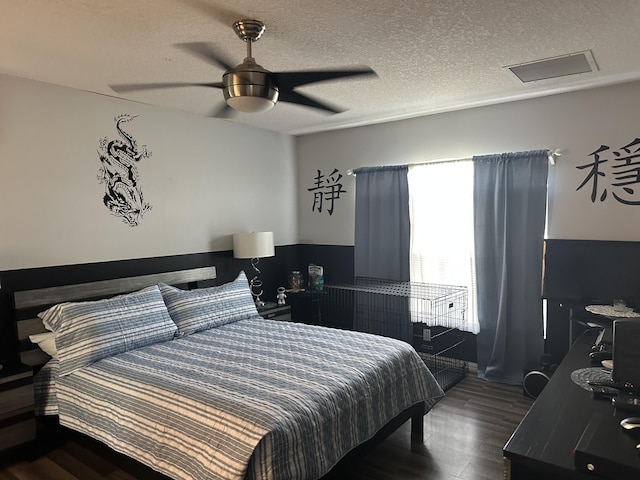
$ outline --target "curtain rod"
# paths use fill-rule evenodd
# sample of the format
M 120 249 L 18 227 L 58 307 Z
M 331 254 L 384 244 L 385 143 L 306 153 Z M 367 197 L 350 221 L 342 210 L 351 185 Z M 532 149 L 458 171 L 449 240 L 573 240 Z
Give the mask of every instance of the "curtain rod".
M 467 157 L 465 158 L 452 158 L 429 160 L 429 161 L 407 164 L 411 166 L 430 165 L 444 163 L 450 163 L 463 161 L 467 161 L 472 159 L 472 157 Z M 562 156 L 562 151 L 556 147 L 551 149 L 547 149 L 549 163 L 554 166 L 556 162 L 556 158 Z M 356 176 L 353 169 L 347 169 L 347 175 Z

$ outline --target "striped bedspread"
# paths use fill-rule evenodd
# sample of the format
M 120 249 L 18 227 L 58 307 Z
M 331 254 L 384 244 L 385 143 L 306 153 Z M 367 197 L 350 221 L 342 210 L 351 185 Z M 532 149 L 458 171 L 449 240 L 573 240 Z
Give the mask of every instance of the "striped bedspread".
M 148 346 L 102 360 L 56 380 L 60 423 L 98 439 L 115 449 L 175 479 L 193 480 L 216 479 L 316 479 L 329 471 L 344 454 L 372 436 L 394 416 L 419 401 L 425 401 L 427 411 L 444 395 L 432 375 L 409 345 L 396 340 L 355 332 L 252 318 L 166 342 Z

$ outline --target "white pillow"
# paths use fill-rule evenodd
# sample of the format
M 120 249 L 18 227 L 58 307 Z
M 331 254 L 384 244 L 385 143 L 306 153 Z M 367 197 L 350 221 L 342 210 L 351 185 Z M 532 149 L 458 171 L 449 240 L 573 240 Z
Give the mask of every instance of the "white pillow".
M 57 350 L 55 342 L 55 334 L 52 332 L 45 332 L 47 333 L 42 333 L 30 335 L 29 338 L 31 342 L 38 345 L 42 351 L 43 351 L 56 360 L 58 357 Z

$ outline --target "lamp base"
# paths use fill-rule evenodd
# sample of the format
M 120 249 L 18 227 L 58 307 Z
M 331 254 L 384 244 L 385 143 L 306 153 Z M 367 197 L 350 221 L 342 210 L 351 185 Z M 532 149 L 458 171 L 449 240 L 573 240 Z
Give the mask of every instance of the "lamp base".
M 250 290 L 254 298 L 254 302 L 257 307 L 263 307 L 266 303 L 259 298 L 263 293 L 262 286 L 262 282 L 258 276 L 260 272 L 257 268 L 257 260 L 254 265 L 253 261 L 252 264 L 257 273 L 250 281 Z

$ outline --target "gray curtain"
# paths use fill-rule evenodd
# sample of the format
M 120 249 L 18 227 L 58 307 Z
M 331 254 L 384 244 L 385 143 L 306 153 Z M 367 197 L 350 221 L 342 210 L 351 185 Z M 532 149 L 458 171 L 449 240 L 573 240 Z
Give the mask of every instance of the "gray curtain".
M 544 349 L 541 289 L 542 277 L 543 245 L 546 211 L 548 163 L 547 150 L 474 157 L 474 213 L 479 331 L 477 338 L 478 377 L 510 384 L 522 384 L 524 367 L 539 361 Z
M 408 183 L 407 179 L 408 165 L 400 166 L 359 168 L 354 171 L 356 177 L 354 271 L 356 278 L 356 285 L 368 282 L 362 277 L 397 281 L 410 281 L 409 249 L 410 245 L 410 229 Z M 354 329 L 400 339 L 410 343 L 412 335 L 412 327 L 409 310 L 409 299 L 381 295 L 363 287 L 354 294 Z
M 359 168 L 355 170 L 356 180 L 354 270 L 356 278 L 361 276 L 404 281 L 408 281 L 410 274 L 409 262 L 410 230 L 408 185 L 407 179 L 408 165 L 401 166 Z

